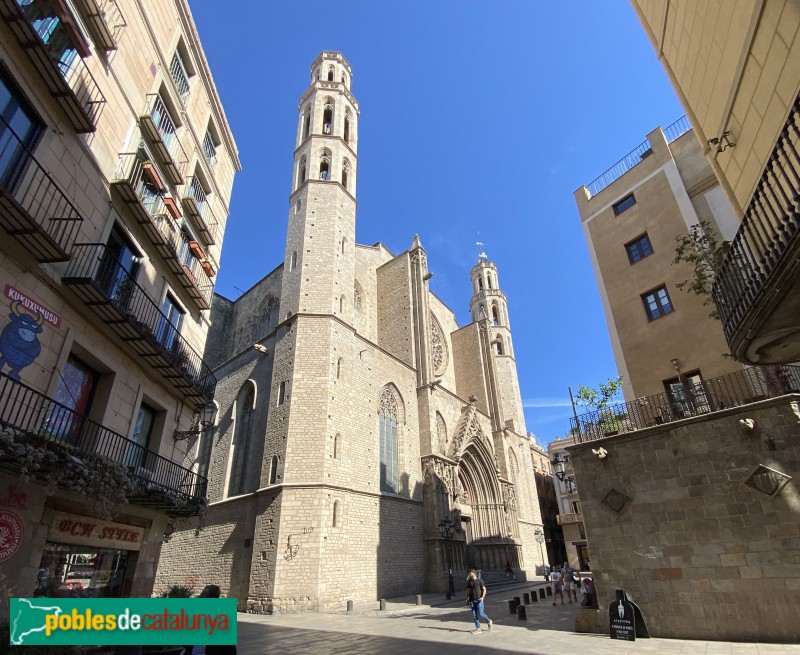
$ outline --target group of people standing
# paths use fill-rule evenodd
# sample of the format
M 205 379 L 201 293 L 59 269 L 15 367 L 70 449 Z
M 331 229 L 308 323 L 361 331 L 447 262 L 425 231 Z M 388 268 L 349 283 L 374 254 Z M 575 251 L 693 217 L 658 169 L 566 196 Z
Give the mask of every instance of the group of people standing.
M 581 590 L 583 597 L 581 604 L 583 606 L 596 606 L 594 582 L 590 577 L 581 578 L 580 572 L 571 567 L 568 562 L 564 562 L 563 567 L 556 566 L 550 573 L 550 582 L 552 591 L 553 605 L 557 605 L 556 600 L 557 597 L 561 599 L 561 605 L 564 605 L 564 591 L 566 593 L 569 604 L 578 603 L 577 592 Z

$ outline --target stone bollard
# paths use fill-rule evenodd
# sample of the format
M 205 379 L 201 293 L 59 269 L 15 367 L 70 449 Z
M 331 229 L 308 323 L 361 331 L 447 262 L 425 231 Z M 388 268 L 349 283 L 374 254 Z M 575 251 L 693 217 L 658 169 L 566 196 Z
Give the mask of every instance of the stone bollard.
M 381 611 L 385 611 L 386 609 L 386 600 L 384 599 L 380 599 L 379 602 L 379 610 Z
M 516 612 L 516 602 L 512 599 L 513 600 L 508 600 L 509 612 L 511 614 L 515 614 Z
M 528 606 L 531 602 L 530 598 L 530 594 L 528 592 L 524 592 L 526 593 L 523 593 L 523 604 Z
M 524 605 L 519 605 L 517 608 L 517 616 L 518 620 L 527 620 L 526 611 L 526 609 Z
M 517 607 L 518 607 L 522 604 L 521 601 L 520 597 L 516 597 L 515 595 L 514 600 L 514 601 Z
M 539 598 L 543 600 L 546 596 L 545 588 L 539 588 Z M 547 589 L 549 590 L 549 586 Z
M 353 610 L 353 601 L 351 600 L 347 600 L 347 612 L 352 612 Z
M 546 586 L 546 592 L 547 596 L 553 596 L 552 587 L 548 586 L 547 588 Z
M 416 604 L 417 606 L 422 605 L 422 596 L 420 595 L 416 595 Z
M 533 589 L 531 593 L 531 601 L 534 602 L 538 602 L 538 595 L 536 589 Z

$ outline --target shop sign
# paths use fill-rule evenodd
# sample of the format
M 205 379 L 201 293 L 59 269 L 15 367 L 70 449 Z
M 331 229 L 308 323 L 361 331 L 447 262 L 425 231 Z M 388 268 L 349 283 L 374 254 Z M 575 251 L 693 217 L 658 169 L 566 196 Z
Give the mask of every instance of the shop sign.
M 83 516 L 56 512 L 48 538 L 52 542 L 57 542 L 125 550 L 140 550 L 142 545 L 144 528 L 130 525 L 99 520 Z
M 4 292 L 6 297 L 13 302 L 18 302 L 22 308 L 39 316 L 46 322 L 56 328 L 60 328 L 62 318 L 56 314 L 25 294 L 8 284 L 6 284 Z
M 23 541 L 24 531 L 23 522 L 17 514 L 8 510 L 4 510 L 0 509 L 0 563 L 4 562 L 14 557 L 19 550 Z

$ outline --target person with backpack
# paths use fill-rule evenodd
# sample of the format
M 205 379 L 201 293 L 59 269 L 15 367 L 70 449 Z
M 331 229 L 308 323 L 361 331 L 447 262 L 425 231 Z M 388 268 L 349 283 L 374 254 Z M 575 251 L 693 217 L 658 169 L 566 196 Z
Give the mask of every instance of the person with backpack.
M 475 569 L 470 571 L 466 586 L 467 594 L 467 605 L 471 608 L 475 625 L 475 628 L 471 634 L 478 634 L 482 632 L 481 627 L 480 618 L 483 618 L 487 623 L 488 630 L 491 631 L 493 626 L 492 620 L 485 614 L 484 607 L 484 600 L 487 592 L 486 587 L 482 579 L 478 578 Z

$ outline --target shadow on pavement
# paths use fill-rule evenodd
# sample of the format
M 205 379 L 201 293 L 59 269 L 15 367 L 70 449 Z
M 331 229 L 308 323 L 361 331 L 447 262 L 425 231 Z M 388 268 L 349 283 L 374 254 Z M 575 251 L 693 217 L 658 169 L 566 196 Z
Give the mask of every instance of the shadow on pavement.
M 268 624 L 240 623 L 238 627 L 238 652 L 244 654 L 257 654 L 306 655 L 312 651 L 332 655 L 344 654 L 367 655 L 377 654 L 386 655 L 439 655 L 450 652 L 465 655 L 486 654 L 492 634 L 488 633 L 474 636 L 476 642 L 467 644 L 417 640 L 383 636 L 359 635 L 349 633 L 321 631 L 273 626 Z M 520 652 L 516 650 L 490 648 L 493 655 L 513 655 Z M 543 652 L 526 651 L 538 655 L 547 655 Z

